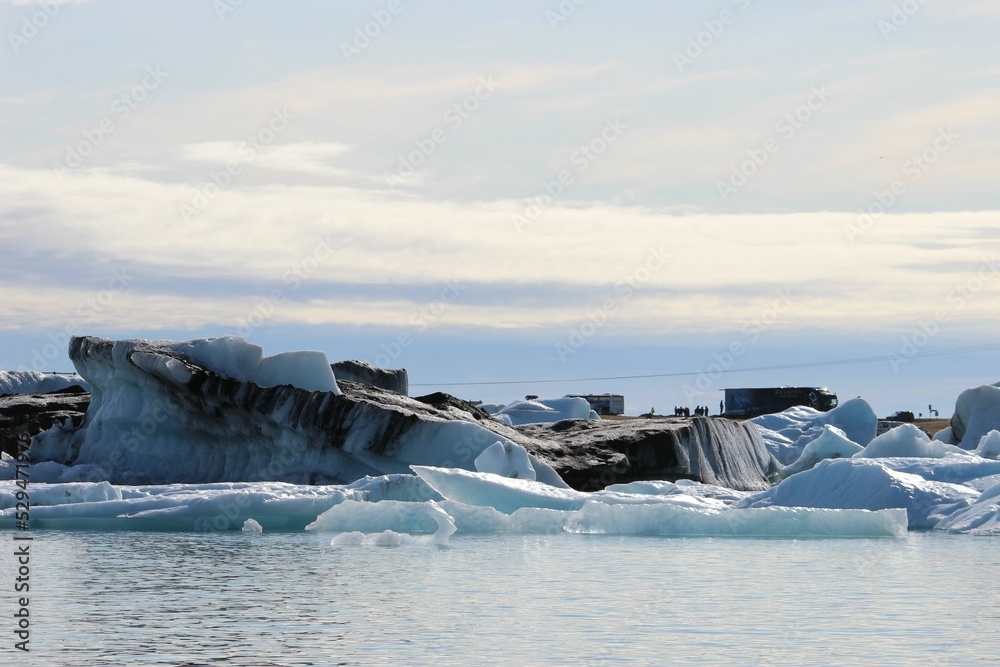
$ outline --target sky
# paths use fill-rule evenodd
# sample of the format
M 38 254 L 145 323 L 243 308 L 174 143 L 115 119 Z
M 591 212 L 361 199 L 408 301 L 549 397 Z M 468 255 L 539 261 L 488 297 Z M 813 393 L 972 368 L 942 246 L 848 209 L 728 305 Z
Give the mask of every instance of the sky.
M 726 386 L 826 386 L 844 399 L 862 395 L 883 416 L 898 409 L 949 416 L 962 389 L 1000 381 L 995 323 L 1000 304 L 1000 83 L 1000 1 L 688 2 L 525 1 L 495 2 L 266 2 L 261 0 L 0 2 L 0 368 L 71 371 L 66 346 L 70 335 L 180 340 L 240 334 L 270 354 L 303 348 L 409 370 L 412 395 L 441 390 L 469 399 L 505 403 L 529 394 L 621 393 L 630 414 L 718 403 Z

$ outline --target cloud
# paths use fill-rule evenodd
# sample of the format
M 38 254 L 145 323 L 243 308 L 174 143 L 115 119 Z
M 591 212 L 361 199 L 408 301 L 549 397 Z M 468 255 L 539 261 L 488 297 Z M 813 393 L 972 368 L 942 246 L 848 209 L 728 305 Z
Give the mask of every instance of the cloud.
M 1 167 L 6 193 L 0 207 L 0 238 L 13 259 L 0 274 L 7 312 L 0 327 L 56 326 L 101 290 L 117 269 L 136 275 L 100 320 L 119 327 L 238 325 L 263 300 L 282 296 L 269 318 L 283 322 L 402 326 L 453 282 L 465 286 L 434 326 L 502 328 L 572 326 L 603 310 L 623 332 L 725 331 L 764 313 L 781 289 L 791 290 L 795 304 L 782 326 L 836 330 L 905 326 L 949 306 L 949 294 L 996 259 L 1000 242 L 983 234 L 1000 223 L 998 211 L 880 215 L 860 226 L 857 213 L 809 212 L 790 214 L 675 215 L 646 208 L 571 202 L 553 203 L 519 231 L 513 216 L 523 213 L 523 202 L 503 200 L 470 203 L 427 200 L 357 187 L 323 186 L 233 185 L 217 194 L 199 214 L 185 220 L 178 207 L 191 199 L 192 186 L 84 170 L 60 180 L 47 171 Z M 949 315 L 957 322 L 987 320 L 997 311 L 1000 282 L 986 282 Z M 201 147 L 194 152 L 207 157 L 222 147 Z
M 253 166 L 270 170 L 345 178 L 354 177 L 358 174 L 352 170 L 331 166 L 328 162 L 342 157 L 352 149 L 349 145 L 337 143 L 300 142 L 269 145 L 252 153 Z M 231 161 L 242 162 L 246 161 L 245 154 L 250 155 L 244 142 L 220 141 L 213 141 L 182 145 L 179 152 L 182 159 L 204 162 L 216 165 L 224 165 Z

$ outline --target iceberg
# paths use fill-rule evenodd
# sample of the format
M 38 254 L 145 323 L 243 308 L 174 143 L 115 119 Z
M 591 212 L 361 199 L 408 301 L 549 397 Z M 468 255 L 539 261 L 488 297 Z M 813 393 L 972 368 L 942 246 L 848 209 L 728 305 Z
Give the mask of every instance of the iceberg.
M 301 530 L 327 509 L 346 500 L 355 500 L 373 504 L 386 499 L 422 502 L 440 497 L 413 475 L 392 475 L 383 477 L 362 479 L 350 485 L 312 486 L 275 482 L 154 485 L 150 486 L 112 485 L 107 482 L 56 484 L 30 483 L 32 529 L 62 529 L 169 531 L 217 531 L 240 530 L 251 518 L 265 530 Z M 0 529 L 14 529 L 18 487 L 10 480 L 0 483 Z
M 244 523 L 241 529 L 243 533 L 248 534 L 261 534 L 263 530 L 262 526 L 255 520 L 249 517 Z
M 906 509 L 908 516 L 908 524 L 911 529 L 931 529 L 944 517 L 958 510 L 968 508 L 980 494 L 976 490 L 961 484 L 928 480 L 915 474 L 900 472 L 882 464 L 885 459 L 851 459 L 825 459 L 809 470 L 792 475 L 770 490 L 748 496 L 733 505 L 737 508 L 754 508 L 774 506 L 877 510 L 891 508 Z
M 31 459 L 104 472 L 106 480 L 119 484 L 207 483 L 221 481 L 280 481 L 317 484 L 348 483 L 366 476 L 408 472 L 409 463 L 473 469 L 476 457 L 497 441 L 507 444 L 520 435 L 466 404 L 440 394 L 416 400 L 391 391 L 345 381 L 339 386 L 324 352 L 297 352 L 264 357 L 261 348 L 235 336 L 182 342 L 118 341 L 86 337 L 71 339 L 70 356 L 77 369 L 94 387 L 82 426 L 62 425 L 34 437 L 29 452 Z M 562 487 L 567 486 L 552 467 L 529 454 L 530 463 L 538 481 Z
M 540 399 L 516 401 L 493 413 L 494 417 L 501 418 L 506 417 L 515 426 L 533 423 L 547 423 L 556 422 L 567 419 L 592 419 L 590 404 L 585 399 L 578 397 L 566 397 L 555 399 Z
M 846 437 L 843 431 L 830 425 L 824 425 L 821 434 L 815 439 L 806 444 L 797 460 L 792 464 L 782 469 L 781 474 L 782 480 L 792 475 L 812 468 L 821 460 L 837 458 L 849 458 L 862 452 L 863 448 Z
M 457 534 L 509 533 L 516 534 L 557 534 L 561 533 L 685 537 L 703 536 L 722 537 L 898 537 L 907 533 L 905 510 L 891 509 L 876 511 L 773 507 L 757 509 L 730 509 L 722 506 L 676 503 L 633 504 L 623 505 L 591 500 L 574 509 L 523 507 L 508 514 L 487 506 L 474 506 L 450 500 L 435 503 L 393 502 L 362 503 L 346 501 L 333 507 L 308 526 L 307 530 L 338 533 L 331 543 L 368 544 L 380 534 L 408 535 L 434 533 L 441 526 L 426 515 L 425 507 L 432 505 L 452 517 Z
M 86 391 L 90 391 L 90 385 L 78 374 L 53 374 L 30 370 L 23 371 L 0 371 L 0 396 L 9 395 L 48 393 L 67 389 L 71 387 L 78 387 Z
M 486 472 L 512 478 L 526 479 L 534 481 L 536 476 L 528 454 L 524 448 L 512 443 L 506 443 L 498 441 L 493 445 L 485 449 L 474 461 L 476 472 Z
M 996 459 L 1000 459 L 1000 431 L 995 429 L 982 436 L 974 453 L 983 458 Z
M 887 431 L 874 439 L 862 450 L 854 454 L 855 458 L 917 457 L 934 458 L 941 458 L 954 453 L 964 454 L 966 450 L 935 440 L 931 440 L 924 431 L 912 424 L 903 424 Z
M 827 412 L 822 412 L 810 407 L 796 406 L 779 413 L 759 416 L 747 421 L 760 427 L 762 436 L 769 449 L 781 464 L 790 465 L 800 456 L 805 446 L 820 436 L 825 425 L 836 427 L 851 441 L 864 447 L 876 436 L 878 419 L 870 405 L 861 398 L 854 398 Z M 771 435 L 776 434 L 781 438 L 776 438 Z
M 974 450 L 984 435 L 993 430 L 1000 430 L 1000 388 L 996 385 L 982 385 L 962 392 L 957 399 L 950 425 L 950 431 L 938 433 L 938 439 L 966 450 Z
M 469 505 L 491 507 L 505 514 L 511 514 L 522 508 L 533 508 L 563 510 L 577 510 L 589 502 L 600 502 L 612 504 L 648 504 L 663 503 L 719 509 L 726 506 L 724 502 L 707 497 L 683 494 L 671 495 L 637 494 L 621 493 L 609 491 L 583 492 L 570 489 L 560 489 L 526 479 L 515 479 L 489 473 L 471 472 L 458 469 L 447 469 L 422 466 L 411 466 L 414 472 L 430 487 L 446 499 Z
M 970 506 L 960 510 L 942 519 L 935 528 L 955 533 L 962 533 L 978 535 L 1000 536 L 1000 482 L 983 491 L 975 502 Z

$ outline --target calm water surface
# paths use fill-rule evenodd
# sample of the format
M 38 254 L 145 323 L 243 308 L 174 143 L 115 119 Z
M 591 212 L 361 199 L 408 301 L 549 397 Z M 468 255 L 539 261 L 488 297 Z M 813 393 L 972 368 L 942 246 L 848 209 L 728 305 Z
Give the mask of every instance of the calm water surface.
M 883 540 L 779 540 L 581 536 L 458 536 L 448 546 L 330 547 L 330 536 L 307 533 L 234 534 L 36 532 L 32 547 L 31 654 L 12 651 L 12 621 L 7 621 L 1 664 L 48 665 L 644 665 L 997 665 L 1000 655 L 1000 539 L 926 534 Z M 12 590 L 12 558 L 2 558 L 4 590 Z M 7 592 L 4 609 L 14 610 L 14 593 Z M 12 545 L 9 531 L 0 537 Z

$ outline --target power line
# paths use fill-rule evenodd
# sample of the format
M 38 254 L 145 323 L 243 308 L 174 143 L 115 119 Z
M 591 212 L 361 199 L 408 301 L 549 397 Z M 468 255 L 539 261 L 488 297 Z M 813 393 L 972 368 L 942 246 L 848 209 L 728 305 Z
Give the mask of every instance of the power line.
M 412 383 L 410 386 L 473 386 L 533 384 L 619 380 L 696 376 L 703 374 L 703 370 L 693 371 L 631 375 L 554 379 L 514 380 L 506 380 L 467 382 Z M 806 362 L 725 370 L 726 373 L 740 373 L 777 370 L 883 362 L 889 360 L 891 356 L 884 355 L 812 362 Z M 957 355 L 1000 350 L 1000 343 L 917 352 L 909 355 L 899 355 L 902 359 L 907 359 Z

